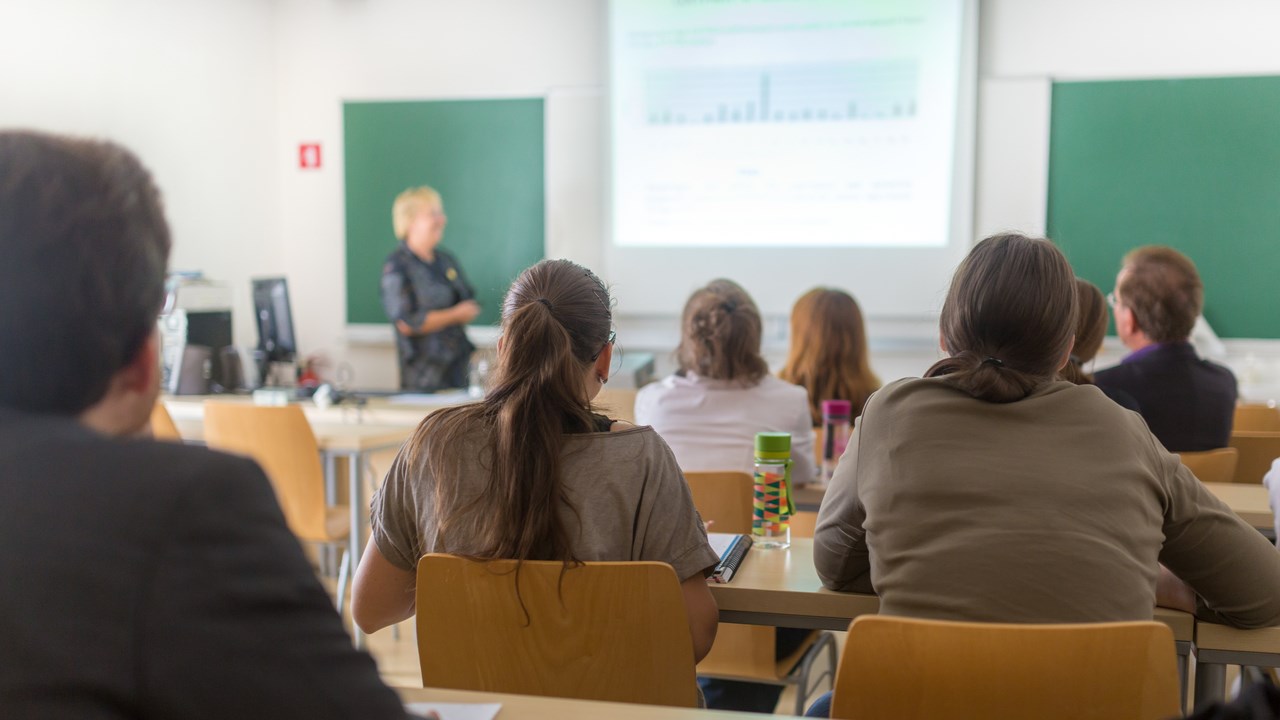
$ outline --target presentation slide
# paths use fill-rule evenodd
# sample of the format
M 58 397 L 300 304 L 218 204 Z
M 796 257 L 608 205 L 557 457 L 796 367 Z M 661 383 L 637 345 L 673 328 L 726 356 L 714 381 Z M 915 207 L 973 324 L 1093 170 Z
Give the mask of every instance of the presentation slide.
M 972 154 L 973 67 L 965 42 L 971 42 L 976 11 L 963 0 L 612 0 L 610 12 L 610 172 L 609 273 L 624 285 L 657 264 L 668 268 L 696 264 L 699 270 L 676 272 L 692 288 L 713 277 L 768 276 L 776 287 L 760 305 L 783 312 L 797 294 L 818 283 L 844 286 L 884 315 L 936 311 L 934 296 L 903 299 L 903 290 L 849 287 L 861 272 L 876 277 L 877 271 L 814 272 L 815 265 L 886 263 L 885 267 L 943 268 L 942 283 L 969 240 Z M 669 303 L 649 296 L 635 302 L 645 311 L 670 311 Z

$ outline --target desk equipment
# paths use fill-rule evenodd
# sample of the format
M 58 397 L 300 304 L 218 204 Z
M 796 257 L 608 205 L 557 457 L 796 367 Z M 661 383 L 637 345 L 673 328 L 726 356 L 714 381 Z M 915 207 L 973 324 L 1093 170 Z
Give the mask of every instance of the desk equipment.
M 172 276 L 167 282 L 168 295 L 166 310 L 158 320 L 161 343 L 161 389 L 173 395 L 202 395 L 214 392 L 229 392 L 239 389 L 243 383 L 239 356 L 233 346 L 232 317 L 229 292 L 225 286 L 196 277 Z
M 951 622 L 878 616 L 860 617 L 851 625 L 836 683 L 831 716 L 875 720 L 907 720 L 944 717 L 965 719 L 1034 718 L 1048 720 L 1105 717 L 1156 720 L 1180 715 L 1178 676 L 1174 663 L 1173 636 L 1167 626 L 1154 622 L 1045 625 Z
M 752 544 L 750 536 L 743 534 L 721 533 L 708 533 L 708 539 L 713 549 L 720 558 L 710 578 L 714 581 L 720 583 L 727 583 L 731 581 L 733 576 L 738 570 Z
M 416 625 L 423 686 L 688 707 L 697 707 L 692 641 L 679 581 L 669 564 L 653 562 L 589 562 L 571 568 L 558 561 L 473 560 L 450 555 L 427 554 L 418 562 L 416 590 Z
M 252 279 L 252 291 L 256 326 L 258 331 L 258 375 L 263 385 L 292 385 L 292 378 L 288 370 L 293 367 L 298 351 L 286 279 L 282 277 Z

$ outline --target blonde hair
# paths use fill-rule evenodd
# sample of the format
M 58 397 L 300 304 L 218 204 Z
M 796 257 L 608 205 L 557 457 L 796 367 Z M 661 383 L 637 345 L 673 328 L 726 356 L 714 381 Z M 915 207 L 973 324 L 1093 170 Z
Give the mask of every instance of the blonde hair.
M 880 381 L 870 368 L 865 327 L 861 311 L 855 299 L 847 293 L 836 289 L 816 288 L 799 297 L 793 308 L 790 319 L 791 339 L 788 357 L 779 377 L 788 382 L 804 387 L 808 391 L 811 418 L 816 426 L 821 422 L 820 404 L 824 400 L 845 400 L 851 403 L 854 418 L 859 415 L 868 397 L 880 387 Z
M 395 237 L 400 240 L 405 239 L 413 219 L 427 206 L 432 206 L 443 210 L 443 204 L 440 194 L 428 185 L 407 189 L 399 194 L 393 203 L 392 216 Z

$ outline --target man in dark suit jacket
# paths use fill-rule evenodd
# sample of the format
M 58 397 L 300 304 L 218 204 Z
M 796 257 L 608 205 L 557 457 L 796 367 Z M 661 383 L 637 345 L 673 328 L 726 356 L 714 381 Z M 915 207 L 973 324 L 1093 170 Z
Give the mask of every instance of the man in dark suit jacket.
M 356 651 L 285 522 L 264 474 L 250 461 L 198 448 L 141 439 L 158 391 L 158 339 L 155 327 L 171 240 L 156 189 L 135 156 L 115 145 L 29 133 L 0 132 L 0 468 L 0 717 L 189 718 L 404 718 L 404 710 L 367 655 Z
M 1193 263 L 1185 255 L 1169 247 L 1145 246 L 1130 252 L 1125 258 L 1111 300 L 1119 337 L 1132 352 L 1118 366 L 1095 372 L 1095 383 L 1105 391 L 1120 391 L 1133 397 L 1153 434 L 1172 452 L 1202 451 L 1228 446 L 1237 396 L 1237 381 L 1229 369 L 1198 357 L 1189 339 L 1203 303 L 1203 286 Z

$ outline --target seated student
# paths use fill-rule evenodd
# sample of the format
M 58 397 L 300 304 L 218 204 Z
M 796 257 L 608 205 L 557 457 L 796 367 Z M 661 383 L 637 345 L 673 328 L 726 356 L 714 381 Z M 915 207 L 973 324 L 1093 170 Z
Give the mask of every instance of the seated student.
M 1060 373 L 1062 378 L 1077 385 L 1087 385 L 1094 384 L 1093 376 L 1084 370 L 1084 366 L 1095 358 L 1102 345 L 1108 325 L 1107 302 L 1100 289 L 1088 281 L 1076 278 L 1077 312 L 1074 346 L 1067 364 Z M 1101 388 L 1105 394 L 1126 409 L 1139 410 L 1137 403 L 1132 397 L 1121 391 Z
M 770 375 L 761 351 L 762 322 L 758 309 L 746 291 L 732 281 L 719 279 L 694 292 L 685 305 L 682 320 L 682 338 L 676 353 L 681 369 L 674 375 L 640 389 L 636 397 L 635 416 L 638 423 L 651 426 L 670 444 L 683 471 L 754 471 L 754 436 L 761 431 L 789 432 L 792 438 L 792 478 L 803 483 L 815 477 L 814 436 L 807 391 Z M 699 680 L 709 708 L 773 713 L 782 686 L 704 678 Z M 810 635 L 808 630 L 779 628 L 775 646 L 779 659 L 790 654 Z
M 590 404 L 608 378 L 613 339 L 609 293 L 593 272 L 566 260 L 546 260 L 524 271 L 514 282 L 502 305 L 502 332 L 492 388 L 482 402 L 441 410 L 428 417 L 401 451 L 372 503 L 372 540 L 355 575 L 352 614 L 368 633 L 413 615 L 416 564 L 423 554 L 441 552 L 480 558 L 580 561 L 661 561 L 673 566 L 682 584 L 696 660 L 707 655 L 715 635 L 719 613 L 704 578 L 719 560 L 710 546 L 675 457 L 653 429 L 614 421 L 591 411 Z
M 0 461 L 5 467 L 0 493 L 0 611 L 5 630 L 0 646 L 0 714 L 6 717 L 187 718 L 404 718 L 404 710 L 367 655 L 354 650 L 337 614 L 289 530 L 267 479 L 253 462 L 201 448 L 142 439 L 159 389 L 157 316 L 162 306 L 170 236 L 152 178 L 131 153 L 113 144 L 24 132 L 0 132 Z
M 815 427 L 822 424 L 821 403 L 826 400 L 845 400 L 851 402 L 853 419 L 859 415 L 868 397 L 880 387 L 880 380 L 870 368 L 866 332 L 861 311 L 855 299 L 847 293 L 836 289 L 816 288 L 799 297 L 793 308 L 790 319 L 790 346 L 787 360 L 779 375 L 782 380 L 804 387 L 808 392 L 811 420 Z
M 807 391 L 770 375 L 761 351 L 762 321 L 755 303 L 743 289 L 731 280 L 717 279 L 690 295 L 682 314 L 682 338 L 676 352 L 680 369 L 673 375 L 639 389 L 635 403 L 636 422 L 651 426 L 667 441 L 684 471 L 754 471 L 754 436 L 761 431 L 788 432 L 792 437 L 792 478 L 797 482 L 809 482 L 816 475 L 813 428 Z
M 1172 452 L 1201 451 L 1228 446 L 1237 396 L 1237 381 L 1229 369 L 1198 357 L 1189 339 L 1203 304 L 1203 286 L 1192 260 L 1170 247 L 1145 246 L 1128 253 L 1123 262 L 1112 298 L 1118 336 L 1132 352 L 1117 366 L 1095 372 L 1095 384 L 1105 391 L 1121 391 L 1134 398 L 1152 433 Z
M 1155 603 L 1197 612 L 1201 617 L 1243 628 L 1280 624 L 1280 553 L 1213 495 L 1155 439 L 1140 417 L 1124 410 L 1095 389 L 1054 379 L 1071 353 L 1075 290 L 1071 267 L 1051 242 L 1004 234 L 981 241 L 958 268 L 941 314 L 941 340 L 950 356 L 932 366 L 924 379 L 905 379 L 886 386 L 869 401 L 822 503 L 815 535 L 815 565 L 826 588 L 879 593 L 881 614 L 967 621 L 1050 623 L 1150 620 Z

